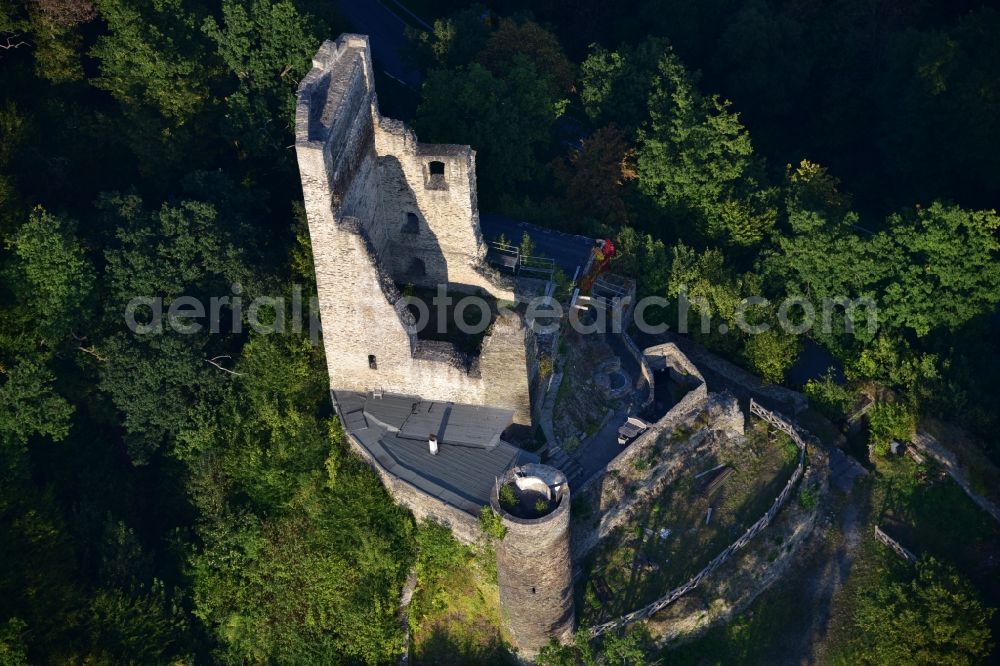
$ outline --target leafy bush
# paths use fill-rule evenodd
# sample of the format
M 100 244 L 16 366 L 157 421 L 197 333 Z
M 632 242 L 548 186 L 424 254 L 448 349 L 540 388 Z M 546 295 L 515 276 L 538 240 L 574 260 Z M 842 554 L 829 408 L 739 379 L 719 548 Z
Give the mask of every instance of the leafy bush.
M 503 524 L 501 517 L 494 512 L 491 507 L 485 506 L 481 508 L 479 520 L 482 531 L 489 537 L 496 540 L 502 540 L 506 534 L 506 528 Z
M 808 511 L 816 507 L 817 499 L 817 495 L 816 488 L 812 486 L 804 487 L 800 490 L 799 501 L 801 506 Z
M 500 488 L 499 497 L 500 504 L 504 507 L 509 509 L 515 507 L 518 503 L 518 499 L 511 485 L 507 484 Z
M 751 368 L 768 382 L 778 384 L 782 382 L 787 371 L 794 363 L 800 351 L 801 343 L 796 337 L 788 334 L 783 334 L 773 328 L 749 337 L 744 350 L 744 355 Z
M 829 369 L 826 374 L 819 380 L 810 380 L 805 384 L 804 392 L 812 405 L 827 417 L 835 420 L 845 418 L 850 410 L 856 394 L 844 385 L 837 383 L 833 378 L 832 373 Z
M 538 366 L 538 372 L 539 376 L 542 380 L 546 380 L 552 375 L 553 369 L 553 362 L 551 356 L 543 356 L 539 359 Z
M 878 403 L 869 411 L 869 426 L 870 440 L 878 454 L 883 456 L 888 454 L 890 442 L 894 440 L 909 441 L 915 429 L 915 416 L 907 406 L 899 403 Z
M 535 503 L 534 507 L 537 513 L 542 513 L 548 510 L 549 506 L 549 502 L 547 500 L 539 498 Z
M 468 561 L 470 556 L 469 549 L 456 541 L 447 527 L 432 520 L 424 520 L 417 528 L 417 574 L 421 580 L 432 580 L 440 577 L 452 569 L 462 566 Z

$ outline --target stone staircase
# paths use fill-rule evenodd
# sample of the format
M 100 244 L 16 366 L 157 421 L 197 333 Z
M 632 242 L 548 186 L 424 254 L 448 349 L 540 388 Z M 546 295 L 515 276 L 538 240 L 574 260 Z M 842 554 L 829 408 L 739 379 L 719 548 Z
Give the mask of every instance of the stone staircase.
M 547 464 L 557 468 L 565 474 L 572 487 L 577 482 L 582 480 L 583 468 L 558 445 L 554 443 L 550 443 L 547 449 Z
M 540 415 L 540 424 L 548 445 L 543 449 L 542 454 L 545 464 L 555 467 L 564 473 L 572 487 L 577 482 L 582 480 L 584 470 L 576 461 L 559 446 L 555 435 L 552 421 L 555 402 L 559 386 L 562 380 L 563 371 L 562 364 L 559 363 L 550 378 Z

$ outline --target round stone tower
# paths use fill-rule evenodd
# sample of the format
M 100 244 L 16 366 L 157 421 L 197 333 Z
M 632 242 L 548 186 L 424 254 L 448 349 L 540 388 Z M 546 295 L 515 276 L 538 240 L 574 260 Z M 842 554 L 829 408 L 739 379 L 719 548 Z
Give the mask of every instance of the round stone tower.
M 497 548 L 498 579 L 501 603 L 507 618 L 508 626 L 520 655 L 530 661 L 553 638 L 565 643 L 571 639 L 575 621 L 572 582 L 570 540 L 570 490 L 566 476 L 554 467 L 538 464 L 527 464 L 509 470 L 499 478 L 491 499 L 492 508 L 501 517 L 507 532 Z

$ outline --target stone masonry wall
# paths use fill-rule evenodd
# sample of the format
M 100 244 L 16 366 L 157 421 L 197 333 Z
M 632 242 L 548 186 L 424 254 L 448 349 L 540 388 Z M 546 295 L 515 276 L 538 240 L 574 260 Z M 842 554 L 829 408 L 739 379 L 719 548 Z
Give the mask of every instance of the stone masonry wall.
M 520 656 L 532 660 L 552 638 L 565 643 L 571 639 L 575 621 L 570 544 L 570 492 L 565 475 L 550 466 L 529 464 L 519 468 L 531 476 L 540 475 L 551 487 L 557 482 L 562 489 L 558 506 L 548 515 L 534 519 L 521 519 L 508 514 L 499 503 L 495 493 L 491 500 L 492 509 L 502 517 L 507 533 L 497 546 L 497 564 L 500 598 L 507 622 Z M 510 470 L 500 481 L 500 485 L 514 478 L 516 470 Z
M 683 398 L 645 432 L 633 441 L 600 471 L 585 482 L 576 492 L 579 502 L 589 505 L 596 519 L 588 524 L 576 524 L 573 534 L 573 559 L 579 561 L 602 539 L 630 516 L 633 509 L 642 498 L 655 493 L 683 467 L 683 463 L 693 451 L 711 444 L 711 437 L 744 435 L 745 421 L 737 401 L 730 394 L 710 394 L 699 370 L 672 342 L 644 349 L 643 356 L 653 370 L 669 369 L 675 380 L 682 381 L 692 388 Z M 664 444 L 674 433 L 684 433 L 683 441 Z M 636 460 L 656 460 L 653 464 L 636 466 Z
M 513 299 L 513 292 L 481 266 L 485 251 L 479 229 L 475 187 L 475 155 L 469 146 L 422 145 L 403 124 L 379 116 L 367 36 L 345 34 L 323 44 L 299 89 L 296 113 L 296 148 L 313 251 L 323 335 L 331 387 L 362 391 L 376 388 L 441 400 L 511 408 L 516 423 L 530 424 L 530 341 L 518 314 L 515 321 L 497 320 L 477 362 L 468 367 L 448 344 L 418 342 L 411 317 L 394 282 L 434 285 L 445 281 L 451 288 L 468 291 L 485 290 L 498 299 Z M 444 177 L 431 176 L 430 162 L 444 163 Z

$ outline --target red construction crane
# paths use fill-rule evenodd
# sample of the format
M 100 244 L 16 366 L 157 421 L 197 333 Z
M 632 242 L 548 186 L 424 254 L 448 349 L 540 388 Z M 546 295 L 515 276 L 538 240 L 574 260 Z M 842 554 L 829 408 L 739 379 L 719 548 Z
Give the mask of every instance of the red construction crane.
M 580 288 L 582 293 L 589 293 L 593 283 L 600 274 L 605 271 L 616 252 L 615 245 L 611 239 L 597 239 L 592 250 L 593 258 L 591 269 L 588 273 L 581 278 Z

